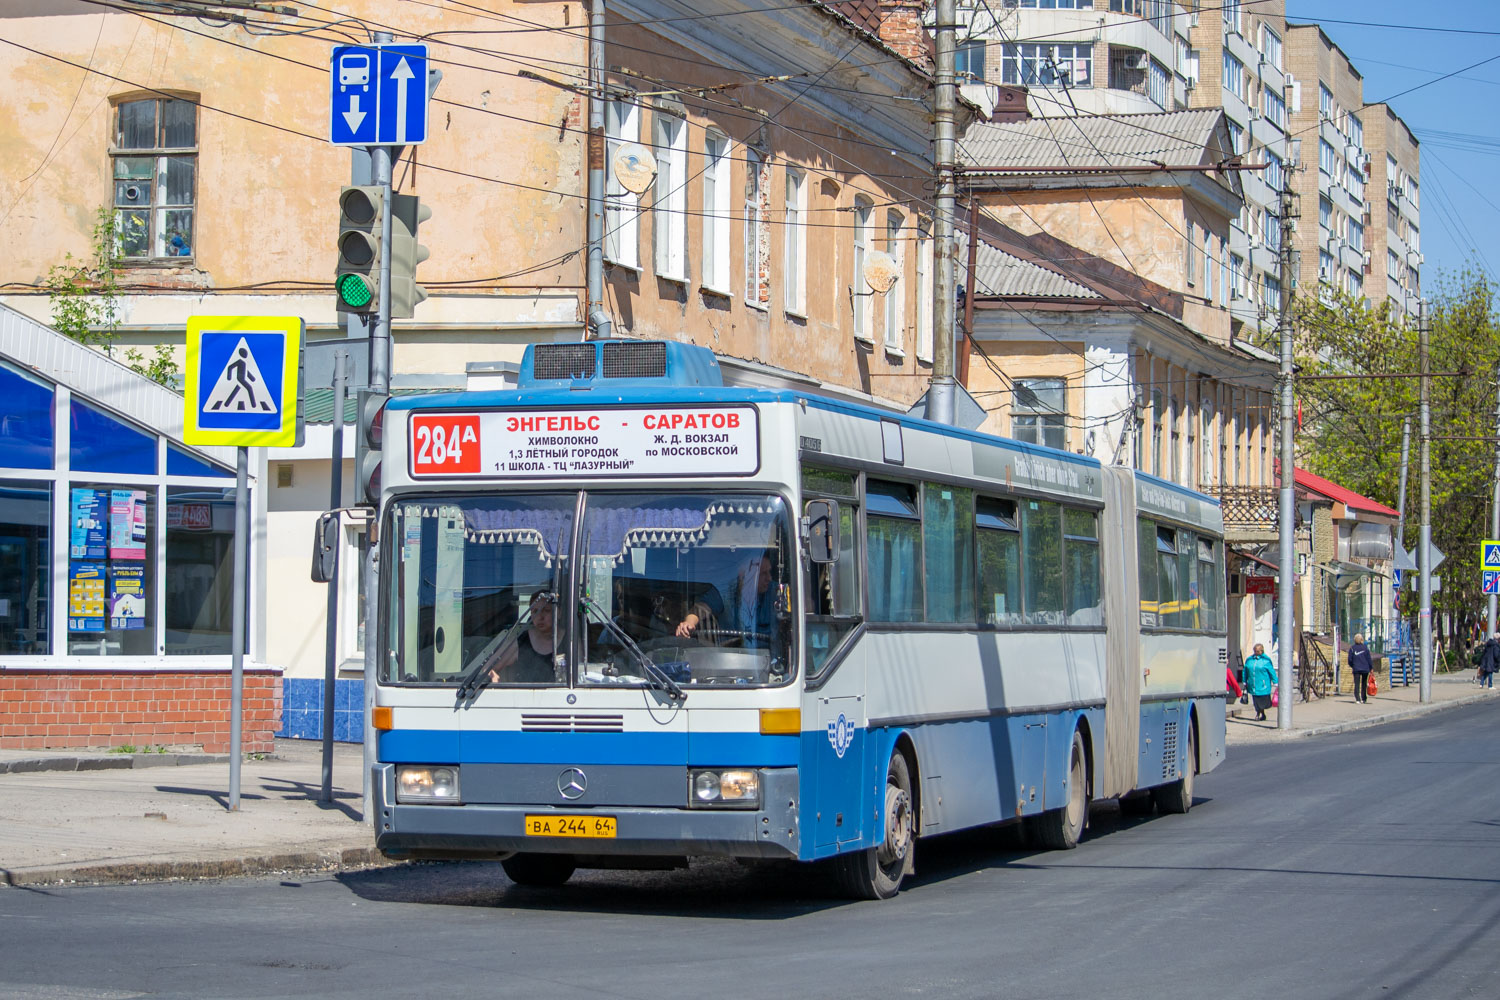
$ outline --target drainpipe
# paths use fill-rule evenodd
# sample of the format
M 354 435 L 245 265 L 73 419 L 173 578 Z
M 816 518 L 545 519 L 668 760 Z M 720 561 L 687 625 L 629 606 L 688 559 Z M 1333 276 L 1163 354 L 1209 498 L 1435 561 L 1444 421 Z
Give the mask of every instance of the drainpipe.
M 586 310 L 585 339 L 610 337 L 612 324 L 604 306 L 603 250 L 605 207 L 605 158 L 606 146 L 604 116 L 605 111 L 604 56 L 605 0 L 592 0 L 590 7 L 589 42 L 589 73 L 591 90 L 586 148 L 587 164 L 587 239 Z

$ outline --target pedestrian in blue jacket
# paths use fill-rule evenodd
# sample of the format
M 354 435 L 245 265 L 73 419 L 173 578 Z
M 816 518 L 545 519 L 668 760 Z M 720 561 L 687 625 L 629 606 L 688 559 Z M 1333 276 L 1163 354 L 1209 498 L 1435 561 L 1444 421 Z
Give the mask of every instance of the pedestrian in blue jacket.
M 1258 643 L 1254 646 L 1252 656 L 1245 661 L 1245 686 L 1251 696 L 1257 713 L 1256 717 L 1257 721 L 1266 721 L 1266 711 L 1272 704 L 1271 695 L 1279 680 L 1275 665 L 1265 653 L 1263 644 Z
M 1356 634 L 1348 653 L 1348 660 L 1353 676 L 1354 695 L 1357 703 L 1366 703 L 1368 695 L 1368 684 L 1373 665 L 1371 653 L 1364 643 L 1362 634 Z

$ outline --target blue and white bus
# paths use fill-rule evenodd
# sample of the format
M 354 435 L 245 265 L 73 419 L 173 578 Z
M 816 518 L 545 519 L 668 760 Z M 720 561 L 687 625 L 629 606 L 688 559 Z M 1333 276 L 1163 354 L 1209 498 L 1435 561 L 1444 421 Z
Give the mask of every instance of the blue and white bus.
M 898 891 L 921 837 L 1019 819 L 1043 846 L 1076 846 L 1095 798 L 1186 813 L 1196 776 L 1224 759 L 1225 586 L 1221 511 L 1210 497 L 1091 459 L 801 391 L 726 387 L 710 351 L 676 342 L 602 341 L 529 347 L 516 389 L 394 398 L 384 411 L 376 703 L 376 844 L 389 858 L 497 859 L 519 884 L 561 884 L 578 868 L 684 864 L 693 855 L 828 862 L 854 896 L 884 899 Z

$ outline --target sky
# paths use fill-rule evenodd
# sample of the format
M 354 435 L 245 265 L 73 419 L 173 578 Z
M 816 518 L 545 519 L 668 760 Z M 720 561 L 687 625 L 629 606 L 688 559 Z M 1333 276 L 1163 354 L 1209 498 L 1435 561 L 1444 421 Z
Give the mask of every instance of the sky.
M 1490 180 L 1500 172 L 1500 18 L 1500 0 L 1431 0 L 1417 4 L 1402 0 L 1287 0 L 1287 20 L 1297 23 L 1316 22 L 1349 57 L 1364 78 L 1363 91 L 1366 103 L 1389 102 L 1420 140 L 1420 219 L 1424 293 L 1434 293 L 1444 271 L 1453 274 L 1473 265 L 1495 278 L 1500 260 L 1500 191 Z M 1491 62 L 1401 96 L 1393 96 L 1488 58 Z

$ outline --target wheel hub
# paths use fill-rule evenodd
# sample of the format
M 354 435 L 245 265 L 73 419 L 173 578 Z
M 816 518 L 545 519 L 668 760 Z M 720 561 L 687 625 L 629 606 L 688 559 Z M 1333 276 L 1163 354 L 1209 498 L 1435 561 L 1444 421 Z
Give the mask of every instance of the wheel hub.
M 911 840 L 910 794 L 896 785 L 888 785 L 886 789 L 886 836 L 880 847 L 878 861 L 884 867 L 905 859 Z

